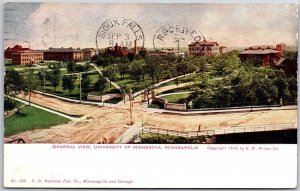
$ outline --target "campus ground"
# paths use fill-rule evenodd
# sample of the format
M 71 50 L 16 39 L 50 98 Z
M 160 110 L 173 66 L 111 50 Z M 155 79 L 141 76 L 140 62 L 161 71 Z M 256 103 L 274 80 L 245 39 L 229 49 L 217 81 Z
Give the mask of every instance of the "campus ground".
M 45 96 L 38 94 L 34 94 L 32 101 L 40 105 L 71 115 L 83 115 L 82 120 L 78 121 L 74 121 L 66 124 L 55 126 L 50 129 L 47 129 L 28 131 L 8 137 L 13 139 L 21 136 L 26 142 L 39 143 L 88 143 L 92 144 L 101 142 L 102 143 L 112 143 L 129 128 L 130 119 L 128 101 L 122 106 L 118 108 L 102 107 L 72 103 Z M 133 120 L 136 122 L 143 122 L 145 127 L 150 127 L 186 131 L 197 131 L 201 123 L 201 130 L 210 129 L 226 128 L 235 125 L 241 126 L 271 124 L 279 124 L 288 123 L 297 124 L 297 110 L 274 110 L 251 112 L 208 115 L 200 115 L 188 116 L 164 114 L 142 111 L 141 108 L 140 97 L 136 97 L 133 108 Z

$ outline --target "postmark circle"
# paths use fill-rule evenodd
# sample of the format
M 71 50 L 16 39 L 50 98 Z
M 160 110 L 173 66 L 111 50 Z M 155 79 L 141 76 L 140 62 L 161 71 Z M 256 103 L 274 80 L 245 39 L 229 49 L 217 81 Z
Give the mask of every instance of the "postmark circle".
M 176 49 L 180 47 L 188 47 L 188 43 L 189 44 L 196 41 L 205 40 L 204 36 L 200 31 L 186 25 L 176 24 L 167 24 L 157 30 L 153 37 L 153 46 L 155 50 L 160 50 L 163 48 L 174 48 Z
M 102 23 L 102 24 L 98 30 L 96 36 L 96 46 L 99 51 L 101 48 L 112 47 L 116 45 L 123 47 L 127 47 L 129 50 L 137 46 L 141 48 L 143 48 L 145 39 L 143 30 L 142 29 L 139 24 L 132 20 L 127 18 L 115 17 L 116 18 L 111 18 Z

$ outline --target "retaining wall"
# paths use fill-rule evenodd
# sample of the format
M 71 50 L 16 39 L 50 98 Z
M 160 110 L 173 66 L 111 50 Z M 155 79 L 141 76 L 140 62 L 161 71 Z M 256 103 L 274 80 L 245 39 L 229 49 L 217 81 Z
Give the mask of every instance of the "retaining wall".
M 107 95 L 99 96 L 93 95 L 89 95 L 87 96 L 87 100 L 91 101 L 95 101 L 104 102 L 108 100 L 110 100 L 116 98 L 122 98 L 122 94 L 105 94 Z
M 185 103 L 184 104 L 168 103 L 168 101 L 166 99 L 162 98 L 154 98 L 152 102 L 155 103 L 156 103 L 160 104 L 164 106 L 164 109 L 169 110 L 182 111 L 186 111 L 187 109 L 187 107 Z

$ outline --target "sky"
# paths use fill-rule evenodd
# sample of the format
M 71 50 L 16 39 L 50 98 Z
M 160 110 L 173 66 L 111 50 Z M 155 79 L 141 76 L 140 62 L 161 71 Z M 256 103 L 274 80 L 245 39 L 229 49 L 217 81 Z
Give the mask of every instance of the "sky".
M 282 42 L 290 46 L 297 46 L 298 26 L 297 5 L 293 4 L 167 4 L 91 4 L 84 4 L 36 3 L 6 3 L 4 14 L 4 48 L 18 44 L 28 48 L 29 44 L 24 41 L 30 42 L 31 49 L 47 49 L 50 47 L 78 47 L 82 48 L 89 47 L 96 48 L 96 35 L 99 28 L 106 20 L 116 18 L 124 18 L 134 20 L 141 28 L 144 35 L 144 46 L 147 48 L 153 48 L 153 37 L 163 26 L 172 25 L 185 26 L 193 30 L 200 31 L 206 39 L 216 41 L 220 44 L 229 47 L 245 47 L 253 45 L 266 44 L 274 45 Z M 175 45 L 171 39 L 166 39 L 166 46 L 174 47 Z M 186 39 L 186 43 L 190 43 L 192 39 Z M 180 46 L 187 46 L 183 42 Z M 122 29 L 116 28 L 117 31 Z

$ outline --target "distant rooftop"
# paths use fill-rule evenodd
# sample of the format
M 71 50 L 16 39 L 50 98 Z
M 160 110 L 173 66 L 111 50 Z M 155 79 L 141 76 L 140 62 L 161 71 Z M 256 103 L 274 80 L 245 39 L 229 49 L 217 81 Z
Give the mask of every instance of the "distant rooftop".
M 247 50 L 251 50 L 266 49 L 276 49 L 275 46 L 271 45 L 257 45 L 253 46 L 249 46 L 251 47 L 244 49 Z
M 269 49 L 254 49 L 256 50 L 252 49 L 248 49 L 239 53 L 240 54 L 270 54 L 275 53 L 273 54 L 278 53 L 280 52 L 275 50 Z
M 201 41 L 197 41 L 193 42 L 187 46 L 195 46 L 196 43 L 197 45 L 197 43 L 201 45 L 202 46 L 218 46 L 218 44 L 219 43 L 210 41 L 205 40 Z
M 48 50 L 44 50 L 44 52 L 79 52 L 82 50 L 79 48 L 75 49 L 71 47 L 69 48 L 62 48 L 64 47 L 58 48 L 54 48 L 50 47 Z

